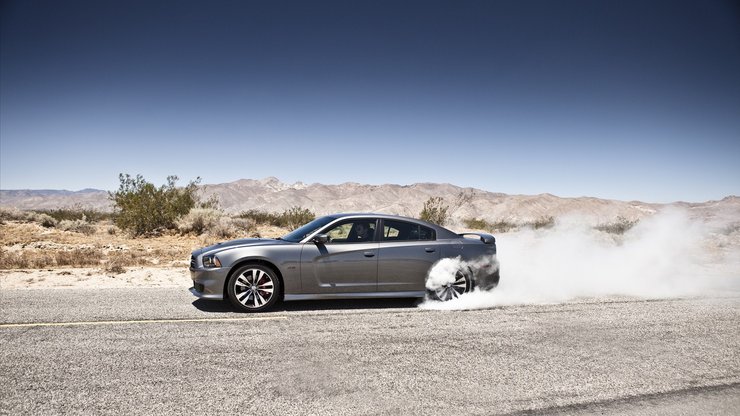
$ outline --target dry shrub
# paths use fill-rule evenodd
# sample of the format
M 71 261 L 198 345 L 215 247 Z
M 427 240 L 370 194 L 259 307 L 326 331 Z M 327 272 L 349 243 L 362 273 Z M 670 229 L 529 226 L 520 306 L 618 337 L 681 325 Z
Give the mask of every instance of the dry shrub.
M 192 233 L 196 235 L 208 235 L 216 238 L 225 239 L 234 238 L 238 236 L 246 234 L 255 227 L 256 221 L 251 218 L 232 218 L 225 215 L 222 211 L 210 208 L 194 208 L 189 213 L 178 220 L 177 225 L 181 233 Z
M 12 252 L 4 249 L 0 249 L 0 269 L 27 269 L 70 266 L 71 267 L 78 267 L 99 266 L 105 259 L 102 250 L 93 248 L 78 248 L 73 250 L 51 251 L 39 251 L 33 250 Z M 129 263 L 138 263 L 142 260 L 135 259 L 127 261 Z M 124 256 L 113 256 L 117 258 Z
M 99 249 L 85 248 L 79 248 L 67 251 L 59 251 L 55 253 L 56 266 L 71 266 L 75 267 L 94 266 L 99 265 L 103 258 L 103 254 Z
M 94 225 L 90 224 L 85 218 L 77 220 L 64 220 L 60 221 L 57 228 L 66 231 L 75 232 L 87 235 L 91 235 L 95 233 L 96 229 Z
M 237 233 L 236 230 L 229 221 L 219 221 L 216 225 L 209 230 L 208 235 L 212 236 L 218 239 L 230 239 L 235 237 Z
M 58 225 L 58 221 L 50 216 L 46 214 L 40 213 L 33 213 L 33 221 L 37 223 L 46 228 L 53 228 Z
M 119 251 L 117 252 L 109 253 L 108 260 L 107 264 L 117 264 L 121 266 L 133 266 L 146 265 L 150 264 L 146 257 L 147 252 L 143 251 L 136 252 L 134 251 Z
M 721 231 L 722 234 L 726 235 L 730 235 L 736 233 L 740 230 L 740 222 L 734 222 L 725 226 Z
M 254 221 L 254 225 L 258 224 L 263 225 L 271 225 L 292 230 L 309 222 L 315 219 L 315 213 L 305 208 L 298 206 L 294 206 L 285 210 L 281 213 L 272 213 L 253 209 L 241 212 L 237 217 L 241 219 L 245 219 Z
M 526 221 L 518 225 L 524 227 L 535 229 L 548 228 L 552 228 L 555 224 L 555 218 L 552 216 L 544 216 L 539 218 L 532 221 Z
M 504 220 L 499 220 L 490 224 L 490 228 L 491 232 L 499 232 L 504 233 L 513 230 L 517 229 L 518 226 L 514 223 Z
M 250 219 L 225 217 L 209 232 L 212 236 L 222 238 L 234 238 L 244 236 L 246 236 L 256 225 L 255 221 Z
M 0 248 L 0 269 L 21 269 L 44 268 L 52 267 L 56 265 L 56 261 L 54 255 L 47 252 L 31 251 L 11 251 Z
M 517 229 L 518 225 L 514 223 L 504 220 L 498 220 L 491 223 L 485 220 L 476 218 L 470 218 L 464 220 L 464 224 L 471 229 L 481 230 L 494 233 L 498 232 L 502 233 Z
M 25 256 L 23 252 L 12 252 L 7 250 L 3 248 L 0 248 L 0 269 L 20 269 L 29 268 L 29 259 Z
M 117 261 L 108 261 L 105 266 L 104 270 L 109 273 L 116 274 L 122 274 L 126 272 L 126 270 L 123 264 L 122 264 Z
M 12 208 L 0 207 L 0 220 L 5 221 L 19 221 L 24 222 L 28 221 L 28 212 L 21 211 L 16 208 Z
M 53 209 L 49 209 L 35 210 L 34 212 L 41 214 L 46 214 L 58 221 L 67 220 L 74 220 L 83 219 L 93 223 L 99 222 L 105 220 L 110 220 L 114 218 L 113 213 L 100 211 L 90 208 L 84 208 L 81 204 L 77 204 L 72 207 Z
M 618 216 L 616 220 L 611 223 L 601 224 L 594 227 L 596 230 L 617 235 L 621 235 L 636 225 L 640 220 L 630 220 L 622 216 Z
M 222 211 L 210 208 L 195 208 L 190 210 L 187 214 L 177 220 L 176 223 L 178 229 L 182 234 L 192 233 L 196 235 L 200 235 L 217 225 L 224 215 Z
M 218 238 L 213 236 L 209 234 L 205 234 L 198 237 L 198 245 L 204 247 L 213 245 L 223 241 L 223 238 Z
M 27 223 L 36 223 L 47 228 L 52 228 L 57 226 L 58 222 L 56 219 L 45 213 L 26 211 L 22 211 L 16 208 L 0 208 L 0 223 L 4 223 L 6 221 L 15 221 Z
M 161 261 L 177 260 L 180 261 L 189 257 L 191 251 L 189 247 L 184 247 L 172 246 L 172 247 L 164 249 L 159 248 L 155 249 L 150 253 L 152 257 L 159 259 Z
M 244 234 L 245 235 L 255 230 L 257 224 L 254 220 L 239 218 L 232 218 L 231 220 L 234 226 L 240 234 Z

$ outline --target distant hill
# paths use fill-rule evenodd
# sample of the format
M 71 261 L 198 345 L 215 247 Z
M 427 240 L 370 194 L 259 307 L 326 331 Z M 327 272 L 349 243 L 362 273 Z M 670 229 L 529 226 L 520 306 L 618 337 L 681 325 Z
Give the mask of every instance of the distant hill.
M 109 200 L 107 191 L 92 189 L 84 189 L 79 191 L 57 190 L 0 190 L 0 206 L 7 207 L 14 207 L 25 210 L 36 209 L 49 209 L 64 208 L 78 206 L 105 211 L 112 211 L 112 206 Z
M 594 223 L 609 222 L 620 216 L 629 219 L 639 219 L 671 206 L 679 206 L 688 209 L 693 215 L 704 218 L 729 218 L 740 219 L 740 198 L 732 196 L 719 201 L 711 201 L 700 203 L 687 203 L 659 204 L 634 201 L 619 201 L 587 197 L 563 198 L 549 194 L 531 195 L 511 195 L 455 186 L 450 184 L 422 183 L 407 185 L 386 184 L 382 185 L 367 185 L 356 183 L 346 183 L 334 185 L 296 183 L 288 184 L 272 177 L 258 180 L 244 179 L 229 183 L 206 185 L 202 187 L 204 197 L 217 194 L 222 208 L 233 213 L 251 209 L 278 212 L 294 206 L 306 207 L 319 214 L 339 212 L 376 212 L 415 216 L 421 211 L 423 204 L 429 197 L 436 196 L 443 197 L 450 206 L 450 213 L 454 223 L 460 224 L 466 218 L 480 218 L 489 221 L 507 220 L 513 222 L 533 221 L 547 216 L 560 217 L 571 215 L 579 215 Z M 48 209 L 77 206 L 110 211 L 111 205 L 106 191 L 87 189 L 82 191 L 32 190 L 0 190 L 0 205 L 28 209 Z

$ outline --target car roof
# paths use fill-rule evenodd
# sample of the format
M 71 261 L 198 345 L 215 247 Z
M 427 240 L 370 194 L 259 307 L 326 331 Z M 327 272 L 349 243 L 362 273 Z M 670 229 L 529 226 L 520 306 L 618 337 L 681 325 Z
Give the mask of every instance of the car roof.
M 437 238 L 458 238 L 459 235 L 441 226 L 418 219 L 396 215 L 376 213 L 338 213 L 336 214 L 326 215 L 337 219 L 344 218 L 350 218 L 357 217 L 355 218 L 371 217 L 375 218 L 399 220 L 403 221 L 416 223 L 434 229 L 437 234 Z

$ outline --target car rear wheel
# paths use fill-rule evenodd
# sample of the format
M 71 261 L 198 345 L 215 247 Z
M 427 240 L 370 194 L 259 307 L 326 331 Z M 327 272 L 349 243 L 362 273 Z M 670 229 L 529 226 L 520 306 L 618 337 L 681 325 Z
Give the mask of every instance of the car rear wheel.
M 427 295 L 430 299 L 440 301 L 446 301 L 458 298 L 463 294 L 472 290 L 473 288 L 473 284 L 470 272 L 462 270 L 457 270 L 454 281 L 433 290 L 427 290 Z
M 280 282 L 275 272 L 270 268 L 265 266 L 254 264 L 250 264 L 238 268 L 231 276 L 228 282 L 227 290 L 229 299 L 234 306 L 243 311 L 250 312 L 261 312 L 270 309 L 278 301 L 280 290 Z

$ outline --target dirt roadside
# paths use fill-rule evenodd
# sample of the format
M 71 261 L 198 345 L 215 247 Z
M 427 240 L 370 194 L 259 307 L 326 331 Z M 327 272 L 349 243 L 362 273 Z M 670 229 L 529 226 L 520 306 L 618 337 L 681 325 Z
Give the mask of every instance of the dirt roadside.
M 138 287 L 182 287 L 186 288 L 192 286 L 187 267 L 127 267 L 123 273 L 111 273 L 99 268 L 63 268 L 36 270 L 17 269 L 13 270 L 0 270 L 0 290 L 39 289 L 52 289 L 61 288 L 90 289 Z
M 85 234 L 44 227 L 35 223 L 8 221 L 0 225 L 0 290 L 67 288 L 91 288 L 158 287 L 188 287 L 192 285 L 188 269 L 190 251 L 221 241 L 212 237 L 202 236 L 171 234 L 148 238 L 132 238 L 108 222 L 96 223 L 94 233 Z M 288 230 L 270 226 L 260 226 L 253 232 L 263 237 L 272 238 L 285 234 Z

